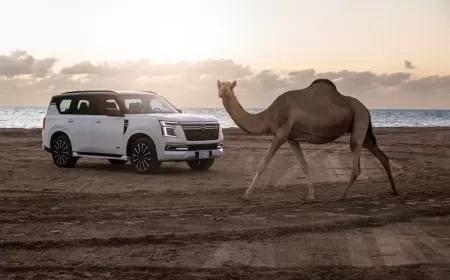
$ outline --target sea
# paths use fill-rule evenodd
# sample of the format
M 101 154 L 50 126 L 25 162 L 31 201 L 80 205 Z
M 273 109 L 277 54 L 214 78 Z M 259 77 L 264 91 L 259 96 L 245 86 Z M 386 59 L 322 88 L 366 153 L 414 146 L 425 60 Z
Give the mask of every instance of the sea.
M 411 109 L 371 109 L 370 111 L 374 127 L 443 127 L 450 126 L 450 110 L 433 110 Z M 22 128 L 29 129 L 42 127 L 42 120 L 44 117 L 48 106 L 40 107 L 6 106 L 0 106 L 0 128 Z M 222 108 L 181 108 L 183 113 L 202 114 L 212 115 L 219 119 L 224 128 L 236 127 L 226 110 Z M 263 108 L 246 108 L 251 113 L 256 113 L 265 109 Z

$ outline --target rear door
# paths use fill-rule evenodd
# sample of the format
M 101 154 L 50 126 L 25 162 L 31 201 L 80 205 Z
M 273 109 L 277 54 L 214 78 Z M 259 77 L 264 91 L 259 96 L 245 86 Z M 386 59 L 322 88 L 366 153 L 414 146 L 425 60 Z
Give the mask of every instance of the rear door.
M 110 156 L 120 156 L 124 154 L 125 150 L 123 146 L 124 134 L 124 126 L 125 116 L 107 116 L 105 108 L 117 108 L 119 111 L 124 112 L 120 106 L 117 97 L 113 94 L 110 95 L 99 95 L 97 98 L 97 112 L 93 124 L 93 138 L 95 153 Z
M 67 115 L 65 119 L 66 123 L 66 130 L 68 131 L 70 140 L 72 145 L 72 150 L 75 152 L 90 153 L 94 153 L 93 138 L 93 131 L 94 110 L 95 106 L 92 95 L 85 94 L 87 95 L 77 95 L 71 96 L 71 102 L 70 107 L 67 111 L 66 109 Z

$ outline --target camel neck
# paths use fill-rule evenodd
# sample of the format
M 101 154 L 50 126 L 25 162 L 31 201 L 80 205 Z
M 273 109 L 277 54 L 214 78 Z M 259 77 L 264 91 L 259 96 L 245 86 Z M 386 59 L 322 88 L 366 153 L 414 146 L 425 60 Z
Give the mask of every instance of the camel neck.
M 223 98 L 223 104 L 232 119 L 240 129 L 250 134 L 264 134 L 269 132 L 268 130 L 267 123 L 264 117 L 264 112 L 253 114 L 246 111 L 239 102 L 235 96 L 230 98 Z

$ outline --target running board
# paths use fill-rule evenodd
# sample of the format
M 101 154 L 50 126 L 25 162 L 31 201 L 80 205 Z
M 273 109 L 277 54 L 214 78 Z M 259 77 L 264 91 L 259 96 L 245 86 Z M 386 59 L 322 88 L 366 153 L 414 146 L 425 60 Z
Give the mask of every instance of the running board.
M 129 157 L 128 156 L 112 155 L 100 154 L 82 153 L 73 152 L 73 156 L 76 157 L 94 158 L 103 159 L 114 159 L 128 161 L 129 159 Z

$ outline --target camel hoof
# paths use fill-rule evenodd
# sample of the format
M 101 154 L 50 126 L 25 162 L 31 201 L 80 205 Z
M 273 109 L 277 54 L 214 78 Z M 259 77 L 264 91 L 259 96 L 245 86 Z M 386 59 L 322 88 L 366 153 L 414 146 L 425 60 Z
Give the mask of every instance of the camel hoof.
M 339 197 L 340 200 L 345 200 L 347 197 L 347 195 L 345 194 L 341 194 Z
M 393 195 L 394 196 L 401 196 L 398 192 L 394 192 Z
M 250 196 L 246 194 L 242 196 L 241 195 L 241 200 L 246 201 L 250 201 Z
M 315 196 L 313 195 L 308 195 L 304 198 L 307 200 L 315 200 Z

